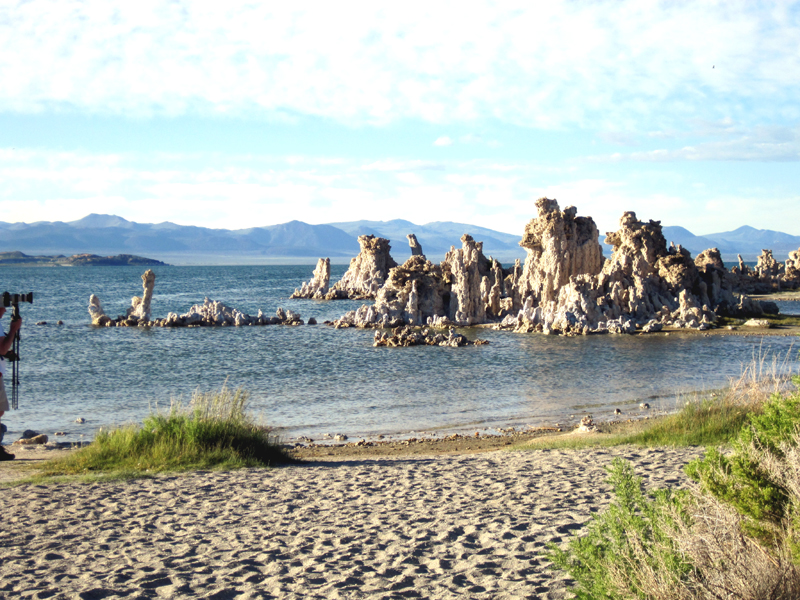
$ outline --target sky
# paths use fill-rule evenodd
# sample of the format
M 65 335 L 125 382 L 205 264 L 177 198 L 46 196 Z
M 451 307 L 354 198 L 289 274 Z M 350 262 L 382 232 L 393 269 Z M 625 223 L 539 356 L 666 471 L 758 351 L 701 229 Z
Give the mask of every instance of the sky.
M 702 235 L 748 226 L 800 235 L 800 2 L 571 1 L 277 2 L 0 0 L 0 222 L 73 221 L 92 213 L 113 214 L 134 221 L 238 229 L 297 220 L 313 223 L 360 220 L 456 221 L 518 234 L 535 214 L 534 200 L 544 195 L 595 219 L 601 232 L 615 230 L 624 210 Z

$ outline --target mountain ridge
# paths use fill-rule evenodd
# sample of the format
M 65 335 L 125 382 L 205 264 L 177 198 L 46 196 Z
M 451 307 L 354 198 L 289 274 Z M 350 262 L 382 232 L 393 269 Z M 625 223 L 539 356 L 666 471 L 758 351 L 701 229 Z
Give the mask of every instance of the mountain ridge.
M 345 262 L 358 253 L 357 236 L 371 234 L 389 239 L 395 259 L 402 263 L 409 251 L 406 235 L 414 232 L 428 257 L 439 261 L 452 246 L 460 247 L 460 238 L 465 232 L 484 243 L 484 253 L 506 263 L 525 256 L 525 251 L 518 244 L 521 236 L 463 223 L 439 221 L 418 225 L 403 219 L 384 221 L 362 220 L 313 225 L 297 220 L 275 225 L 229 230 L 177 224 L 172 222 L 139 223 L 114 215 L 93 213 L 75 221 L 20 223 L 0 222 L 0 251 L 15 251 L 43 255 L 92 253 L 101 255 L 134 254 L 153 256 L 171 263 L 209 264 L 203 261 L 217 257 L 236 262 L 275 261 L 282 258 L 311 263 L 319 257 L 329 257 L 336 262 Z M 731 231 L 699 236 L 680 226 L 663 226 L 664 238 L 688 249 L 695 256 L 707 248 L 718 247 L 728 263 L 741 253 L 747 260 L 752 260 L 765 248 L 772 249 L 776 259 L 783 260 L 789 252 L 800 248 L 800 237 L 773 230 L 762 230 L 745 225 Z M 610 256 L 610 247 L 603 245 L 606 256 Z

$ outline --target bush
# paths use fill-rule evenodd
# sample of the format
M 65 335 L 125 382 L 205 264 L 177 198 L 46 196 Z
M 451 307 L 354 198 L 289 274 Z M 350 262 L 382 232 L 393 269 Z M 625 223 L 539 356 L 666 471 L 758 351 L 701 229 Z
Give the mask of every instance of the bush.
M 656 589 L 674 589 L 679 582 L 686 579 L 692 567 L 680 551 L 673 538 L 678 522 L 687 518 L 680 499 L 681 494 L 676 494 L 669 490 L 659 490 L 649 497 L 643 492 L 641 479 L 635 476 L 631 464 L 616 458 L 608 470 L 614 498 L 607 511 L 594 515 L 585 536 L 572 539 L 566 551 L 560 550 L 555 544 L 551 544 L 547 556 L 555 565 L 569 572 L 580 586 L 575 592 L 577 598 L 587 600 L 651 597 Z
M 694 461 L 687 466 L 687 474 L 700 483 L 703 489 L 716 498 L 731 505 L 745 517 L 744 528 L 768 546 L 781 545 L 789 521 L 797 520 L 800 507 L 792 493 L 790 473 L 784 468 L 788 454 L 794 455 L 791 449 L 797 447 L 797 433 L 800 429 L 800 392 L 787 396 L 775 395 L 763 405 L 760 413 L 750 415 L 748 424 L 743 427 L 733 443 L 733 452 L 726 456 L 716 449 L 710 449 L 705 458 Z M 800 541 L 790 538 L 786 542 L 791 544 L 796 562 L 800 563 Z M 800 385 L 800 378 L 794 378 L 796 385 Z
M 94 472 L 136 474 L 196 469 L 268 466 L 291 460 L 282 449 L 270 429 L 256 425 L 245 412 L 249 394 L 241 388 L 233 391 L 224 386 L 220 391 L 208 393 L 195 392 L 189 405 L 185 406 L 175 400 L 167 413 L 156 412 L 149 415 L 140 426 L 131 425 L 107 431 L 100 431 L 92 443 L 60 460 L 43 463 L 41 470 L 44 475 L 84 474 Z
M 687 473 L 701 484 L 696 489 L 678 494 L 663 490 L 645 496 L 631 466 L 617 460 L 609 470 L 615 499 L 607 510 L 594 517 L 585 537 L 571 540 L 566 551 L 551 546 L 549 557 L 555 565 L 567 570 L 578 583 L 577 597 L 586 599 L 661 598 L 667 599 L 698 598 L 720 598 L 789 600 L 800 596 L 800 391 L 782 395 L 775 393 L 750 415 L 734 440 L 730 455 L 711 448 L 705 457 L 688 464 Z M 794 378 L 795 385 L 800 386 L 800 378 Z

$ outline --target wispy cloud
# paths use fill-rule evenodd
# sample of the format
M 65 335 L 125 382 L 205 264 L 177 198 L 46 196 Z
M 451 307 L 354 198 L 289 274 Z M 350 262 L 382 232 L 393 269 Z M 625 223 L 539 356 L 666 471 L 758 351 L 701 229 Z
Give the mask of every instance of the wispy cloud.
M 630 181 L 531 162 L 472 159 L 443 161 L 393 160 L 373 161 L 340 157 L 293 156 L 289 157 L 156 154 L 97 154 L 0 149 L 0 201 L 3 221 L 74 220 L 93 212 L 116 214 L 136 222 L 170 221 L 186 225 L 235 228 L 279 223 L 297 219 L 318 224 L 359 218 L 378 219 L 404 218 L 419 222 L 456 220 L 521 234 L 525 223 L 535 216 L 534 200 L 542 195 L 557 199 L 562 206 L 576 205 L 580 214 L 593 216 L 601 231 L 615 230 L 622 212 L 635 210 L 641 219 L 660 219 L 666 224 L 680 224 L 700 233 L 748 224 L 800 234 L 800 198 L 791 198 L 769 186 L 732 192 L 709 190 L 689 183 L 669 191 L 642 190 Z M 781 225 L 774 224 L 774 214 L 781 214 Z M 718 206 L 735 206 L 737 210 L 720 210 Z
M 663 148 L 629 153 L 615 153 L 608 155 L 589 157 L 589 162 L 611 162 L 634 161 L 654 162 L 677 161 L 750 161 L 773 162 L 800 161 L 800 127 L 758 127 L 746 132 L 732 126 L 728 129 L 718 131 L 714 137 L 725 138 L 720 140 L 707 141 L 672 149 Z
M 649 1 L 578 3 L 536 2 L 476 3 L 468 10 L 451 2 L 374 3 L 370 2 L 298 4 L 159 0 L 125 4 L 96 0 L 74 3 L 51 0 L 28 2 L 20 0 L 0 6 L 0 111 L 74 110 L 91 113 L 136 115 L 225 114 L 277 118 L 312 115 L 353 123 L 384 123 L 409 118 L 442 124 L 488 118 L 531 127 L 556 128 L 578 124 L 614 131 L 637 129 L 643 120 L 662 131 L 695 115 L 712 119 L 727 115 L 753 122 L 800 118 L 800 53 L 800 12 L 796 3 L 684 3 Z

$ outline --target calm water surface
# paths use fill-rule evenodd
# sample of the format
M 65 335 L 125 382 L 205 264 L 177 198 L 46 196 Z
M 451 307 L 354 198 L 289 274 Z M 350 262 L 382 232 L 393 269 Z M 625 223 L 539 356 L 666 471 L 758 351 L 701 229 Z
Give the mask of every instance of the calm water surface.
M 563 423 L 588 411 L 598 417 L 619 408 L 633 414 L 641 400 L 667 410 L 676 408 L 679 393 L 722 387 L 756 356 L 774 352 L 796 356 L 795 337 L 721 336 L 594 336 L 573 338 L 466 329 L 465 335 L 491 340 L 490 345 L 457 349 L 432 347 L 372 348 L 373 332 L 351 329 L 335 330 L 326 326 L 165 329 L 91 328 L 87 310 L 89 294 L 98 294 L 108 315 L 123 314 L 133 295 L 141 295 L 141 267 L 96 267 L 92 268 L 2 268 L 2 291 L 35 293 L 34 305 L 22 305 L 23 316 L 20 409 L 4 416 L 12 441 L 25 429 L 69 432 L 68 440 L 91 438 L 98 427 L 140 421 L 154 407 L 168 408 L 171 397 L 189 398 L 192 391 L 242 386 L 252 393 L 251 409 L 267 423 L 285 428 L 285 437 L 343 432 L 352 437 L 425 430 Z M 207 296 L 254 315 L 259 308 L 272 315 L 279 305 L 323 322 L 359 306 L 361 302 L 288 300 L 290 293 L 310 276 L 313 266 L 239 266 L 235 267 L 158 267 L 152 310 L 154 318 L 184 312 Z M 799 313 L 797 303 L 781 303 L 782 312 Z M 341 277 L 345 266 L 332 266 L 333 278 Z M 75 424 L 77 416 L 87 419 L 84 425 Z

